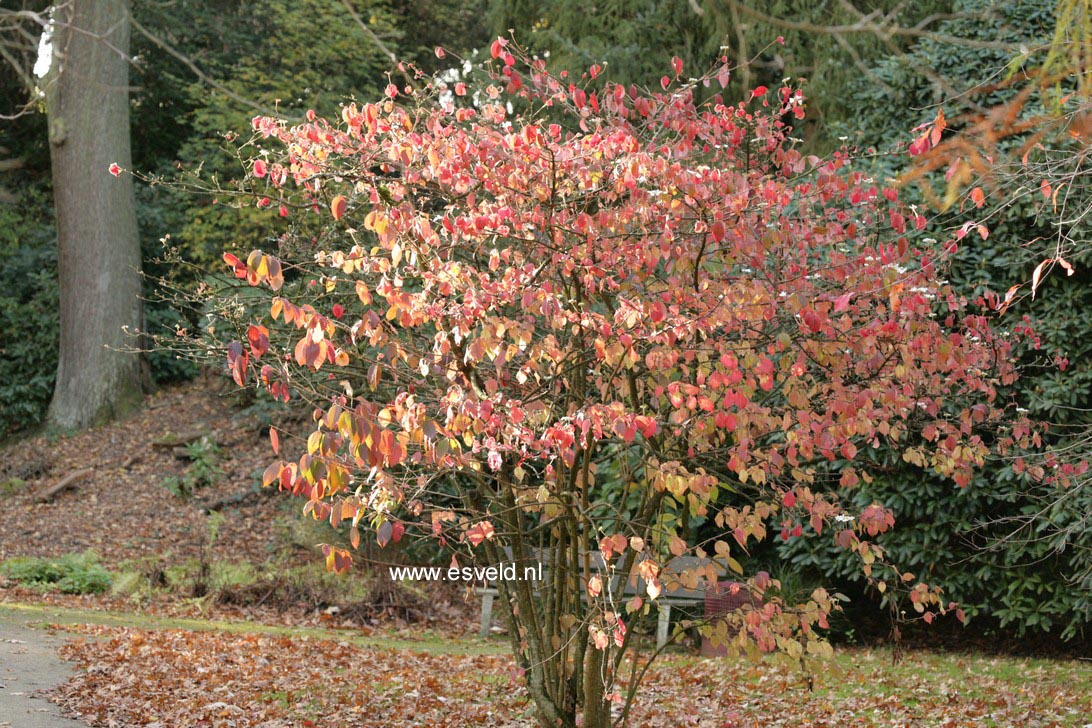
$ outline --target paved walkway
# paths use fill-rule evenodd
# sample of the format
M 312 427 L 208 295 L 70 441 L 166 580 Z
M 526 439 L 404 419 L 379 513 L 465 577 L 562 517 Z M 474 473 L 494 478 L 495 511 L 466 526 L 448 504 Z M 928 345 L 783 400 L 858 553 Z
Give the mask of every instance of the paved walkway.
M 62 717 L 59 708 L 41 697 L 36 697 L 35 693 L 63 683 L 72 673 L 72 667 L 57 656 L 56 649 L 61 640 L 40 629 L 33 628 L 28 625 L 41 619 L 40 615 L 22 613 L 0 604 L 0 728 L 86 728 L 86 724 Z

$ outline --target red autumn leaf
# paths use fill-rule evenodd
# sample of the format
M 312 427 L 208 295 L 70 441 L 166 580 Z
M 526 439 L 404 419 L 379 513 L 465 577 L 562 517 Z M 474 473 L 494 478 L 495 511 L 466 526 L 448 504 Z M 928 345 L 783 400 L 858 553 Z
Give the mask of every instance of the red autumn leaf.
M 726 228 L 723 222 L 717 219 L 710 227 L 710 233 L 713 240 L 718 243 L 724 240 L 726 232 Z
M 466 531 L 466 539 L 475 547 L 487 540 L 491 540 L 495 533 L 494 528 L 491 522 L 486 520 L 478 523 Z
M 232 269 L 233 275 L 237 278 L 242 279 L 247 277 L 247 266 L 236 256 L 230 253 L 223 253 L 223 259 Z
M 823 326 L 822 318 L 813 310 L 811 308 L 802 310 L 801 315 L 802 321 L 811 333 L 817 333 L 821 331 Z
M 649 311 L 649 318 L 654 323 L 660 323 L 666 318 L 667 311 L 662 301 L 656 300 L 658 301 L 654 301 Z
M 268 351 L 269 345 L 269 331 L 265 326 L 257 325 L 249 325 L 247 336 L 251 352 L 256 359 L 259 358 Z
M 239 341 L 234 341 L 229 344 L 227 352 L 227 362 L 232 374 L 233 379 L 238 386 L 244 386 L 248 364 L 249 356 L 243 349 L 242 345 Z
M 655 419 L 651 417 L 643 415 L 639 415 L 634 418 L 634 423 L 637 428 L 646 439 L 655 436 L 658 430 L 658 426 Z

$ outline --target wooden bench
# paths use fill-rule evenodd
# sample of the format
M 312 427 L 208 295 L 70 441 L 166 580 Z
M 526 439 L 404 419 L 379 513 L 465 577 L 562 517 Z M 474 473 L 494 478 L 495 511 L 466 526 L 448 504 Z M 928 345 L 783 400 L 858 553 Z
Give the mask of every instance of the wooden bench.
M 697 588 L 689 588 L 680 583 L 679 574 L 703 566 L 712 560 L 689 556 L 673 558 L 664 568 L 659 575 L 662 591 L 654 602 L 659 610 L 656 634 L 657 649 L 662 648 L 668 642 L 672 607 L 685 607 L 704 606 L 706 591 L 705 584 L 699 584 Z M 491 631 L 493 602 L 500 592 L 494 583 L 473 590 L 482 598 L 479 636 L 487 637 Z M 636 595 L 647 599 L 647 589 L 643 578 L 625 579 L 618 592 L 618 583 L 623 577 L 618 573 L 611 577 L 611 590 L 625 600 Z M 599 552 L 595 552 L 592 563 L 594 573 L 606 572 L 606 565 Z M 722 565 L 712 562 L 717 567 L 718 577 L 725 573 Z M 523 574 L 523 565 L 517 564 L 516 573 Z M 582 590 L 582 599 L 587 600 L 586 591 Z M 510 551 L 506 550 L 510 560 Z M 536 596 L 539 590 L 535 587 Z

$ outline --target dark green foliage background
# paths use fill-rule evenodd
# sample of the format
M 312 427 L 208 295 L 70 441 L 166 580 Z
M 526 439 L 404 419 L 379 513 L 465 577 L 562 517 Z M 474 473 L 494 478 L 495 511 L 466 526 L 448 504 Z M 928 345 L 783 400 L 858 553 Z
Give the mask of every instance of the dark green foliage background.
M 1048 631 L 1068 638 L 1084 634 L 1092 621 L 1092 530 L 1079 526 L 1092 510 L 1092 496 L 1087 489 L 1048 489 L 1014 473 L 1009 461 L 988 462 L 966 490 L 907 465 L 883 451 L 874 457 L 881 475 L 873 485 L 861 485 L 850 497 L 860 507 L 877 501 L 895 510 L 897 529 L 879 539 L 896 563 L 937 584 L 970 615 L 1021 634 Z M 1026 297 L 996 323 L 1011 328 L 1027 318 L 1041 338 L 1041 347 L 1021 346 L 1024 376 L 1006 395 L 1052 426 L 1051 445 L 1065 445 L 1067 436 L 1086 431 L 1092 420 L 1092 323 L 1091 248 L 1086 224 L 1069 232 L 1080 242 L 1068 258 L 1079 271 L 1072 278 L 1056 273 L 1046 280 L 1034 302 Z M 849 99 L 861 113 L 838 123 L 843 133 L 856 135 L 861 148 L 889 149 L 896 140 L 907 140 L 906 130 L 932 118 L 944 93 L 917 70 L 926 66 L 961 90 L 1004 77 L 1003 70 L 1012 59 L 1005 53 L 923 40 L 903 58 L 885 59 L 872 72 L 895 92 L 894 96 L 863 77 Z M 1010 286 L 1029 282 L 1034 267 L 1053 250 L 1052 214 L 1036 191 L 990 218 L 991 235 L 984 241 L 972 234 L 965 239 L 949 276 L 970 299 L 986 289 L 1004 293 Z M 939 28 L 948 35 L 986 40 L 1010 40 L 1033 48 L 1043 46 L 1054 29 L 1050 6 L 1033 0 L 1006 3 L 971 0 L 956 5 L 979 19 L 946 22 Z M 780 549 L 787 562 L 813 576 L 836 574 L 860 588 L 863 578 L 857 565 L 817 539 L 798 539 Z M 1021 183 L 1018 165 L 997 178 L 991 204 L 1002 205 Z M 876 177 L 896 175 L 907 164 L 903 155 L 879 157 L 874 166 Z M 973 204 L 963 212 L 954 209 L 936 216 L 938 226 L 957 226 L 975 214 Z M 972 97 L 989 106 L 1010 99 L 1013 90 Z M 1052 100 L 1046 96 L 1031 99 L 1024 114 L 1041 112 Z M 945 99 L 944 110 L 955 121 L 967 107 Z M 1065 150 L 1066 139 L 1045 140 L 1044 146 Z M 1064 372 L 1054 363 L 1055 353 L 1070 361 Z M 924 205 L 918 190 L 910 186 L 903 191 Z M 1077 199 L 1088 200 L 1088 189 L 1078 192 Z M 960 133 L 957 120 L 950 133 Z M 861 597 L 880 599 L 875 592 Z

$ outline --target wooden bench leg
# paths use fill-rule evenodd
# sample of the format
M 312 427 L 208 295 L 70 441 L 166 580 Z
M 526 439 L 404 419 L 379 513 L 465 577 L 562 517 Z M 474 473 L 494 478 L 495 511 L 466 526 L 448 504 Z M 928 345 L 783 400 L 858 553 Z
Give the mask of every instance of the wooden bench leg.
M 670 618 L 671 606 L 668 604 L 660 604 L 659 609 L 657 631 L 657 649 L 662 649 L 667 642 L 670 624 Z
M 492 622 L 492 611 L 494 595 L 490 593 L 484 593 L 482 596 L 482 605 L 480 627 L 480 636 L 484 638 L 489 636 Z

